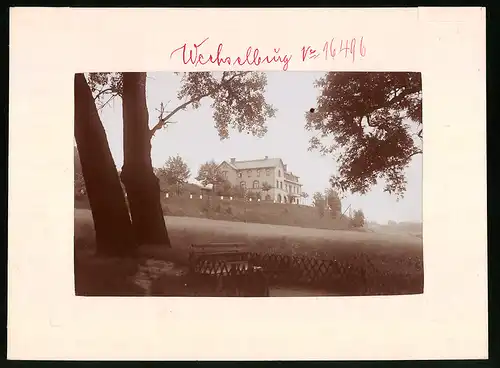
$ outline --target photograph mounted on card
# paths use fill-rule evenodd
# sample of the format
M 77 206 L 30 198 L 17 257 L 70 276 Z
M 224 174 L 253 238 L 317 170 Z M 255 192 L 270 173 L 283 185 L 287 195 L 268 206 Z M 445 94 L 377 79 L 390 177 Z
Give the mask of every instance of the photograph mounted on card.
M 485 119 L 485 8 L 339 9 L 284 9 L 11 8 L 9 102 L 9 230 L 8 355 L 10 359 L 161 360 L 343 360 L 484 358 L 488 355 L 487 325 Z
M 175 73 L 162 72 L 84 73 L 75 75 L 75 286 L 77 295 L 88 296 L 132 295 L 137 296 L 345 296 L 417 294 L 423 292 L 422 189 L 422 80 L 419 72 L 287 72 L 224 71 Z M 202 60 L 198 47 L 189 60 Z M 229 62 L 218 54 L 209 62 Z

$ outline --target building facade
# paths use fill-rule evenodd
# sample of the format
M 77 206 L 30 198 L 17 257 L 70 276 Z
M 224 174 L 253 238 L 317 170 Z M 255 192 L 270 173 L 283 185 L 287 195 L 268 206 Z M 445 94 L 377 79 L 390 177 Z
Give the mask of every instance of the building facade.
M 248 191 L 257 192 L 261 192 L 261 199 L 273 200 L 279 203 L 295 203 L 299 205 L 302 191 L 302 184 L 300 184 L 298 176 L 287 170 L 287 167 L 280 158 L 268 158 L 267 156 L 263 159 L 239 161 L 232 157 L 229 161 L 223 161 L 218 167 L 223 176 L 234 186 L 239 186 Z

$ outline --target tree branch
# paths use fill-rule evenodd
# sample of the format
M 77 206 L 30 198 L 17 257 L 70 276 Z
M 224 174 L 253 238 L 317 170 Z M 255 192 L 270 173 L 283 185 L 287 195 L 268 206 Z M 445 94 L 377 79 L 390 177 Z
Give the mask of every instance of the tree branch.
M 155 132 L 163 127 L 174 114 L 183 109 L 194 102 L 198 101 L 205 97 L 207 97 L 213 93 L 221 89 L 225 85 L 226 85 L 232 81 L 237 77 L 240 77 L 250 72 L 248 71 L 236 73 L 233 76 L 226 80 L 225 79 L 226 72 L 224 72 L 220 83 L 216 87 L 212 89 L 208 92 L 200 96 L 198 96 L 187 101 L 180 105 L 169 113 L 166 117 L 159 119 L 158 123 L 150 130 L 151 137 L 154 136 Z
M 408 159 L 416 155 L 421 154 L 424 152 L 420 149 L 416 149 L 416 150 L 406 157 L 406 159 Z
M 152 137 L 155 133 L 157 130 L 161 129 L 174 114 L 183 109 L 192 103 L 197 101 L 205 97 L 209 96 L 212 92 L 211 92 L 204 94 L 195 98 L 193 98 L 180 105 L 168 114 L 166 117 L 159 119 L 158 123 L 150 130 L 151 136 Z
M 419 92 L 420 88 L 416 87 L 412 88 L 407 90 L 406 89 L 396 96 L 390 100 L 385 104 L 384 105 L 386 106 L 380 106 L 379 108 L 383 107 L 387 107 L 393 104 L 395 104 L 399 102 L 404 98 L 407 96 L 411 95 L 411 94 Z
M 251 72 L 248 71 L 244 71 L 246 72 L 240 72 L 233 75 L 233 76 L 226 80 L 224 80 L 224 75 L 220 86 L 221 88 L 222 84 L 226 84 L 230 82 L 236 78 L 247 74 Z
M 113 88 L 108 88 L 100 91 L 99 92 L 94 98 L 95 101 L 99 99 L 100 97 L 106 93 L 114 91 L 111 89 Z
M 366 117 L 367 121 L 367 125 L 371 127 L 377 127 L 377 125 L 373 124 L 370 123 L 370 114 L 367 114 Z
M 414 93 L 416 93 L 420 91 L 419 87 L 415 87 L 410 89 L 406 89 L 399 94 L 387 101 L 381 104 L 376 104 L 373 106 L 371 106 L 371 109 L 366 111 L 365 114 L 366 115 L 370 114 L 377 110 L 382 108 L 389 107 L 394 104 L 396 104 L 400 102 L 406 97 Z
M 97 110 L 101 110 L 116 97 L 119 95 L 116 93 L 112 93 L 110 98 L 103 104 L 97 108 Z

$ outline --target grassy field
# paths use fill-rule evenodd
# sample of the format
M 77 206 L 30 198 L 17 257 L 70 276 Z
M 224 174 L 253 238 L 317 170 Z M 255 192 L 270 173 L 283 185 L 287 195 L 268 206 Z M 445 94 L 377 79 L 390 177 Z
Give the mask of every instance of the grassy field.
M 334 259 L 344 266 L 342 278 L 339 282 L 339 294 L 350 295 L 362 295 L 421 293 L 423 289 L 423 246 L 421 238 L 402 234 L 389 234 L 340 230 L 328 230 L 287 226 L 215 220 L 188 217 L 166 216 L 165 218 L 173 248 L 184 249 L 193 243 L 206 242 L 245 242 L 252 251 L 302 255 L 318 258 Z M 155 263 L 153 259 L 132 260 L 125 262 L 120 262 L 113 260 L 99 260 L 93 257 L 94 235 L 92 218 L 89 210 L 75 209 L 75 272 L 77 295 L 141 295 L 145 289 L 137 283 L 138 274 L 144 275 L 149 264 Z M 359 273 L 361 269 L 366 275 L 365 285 L 359 285 Z M 144 280 L 151 285 L 155 280 Z

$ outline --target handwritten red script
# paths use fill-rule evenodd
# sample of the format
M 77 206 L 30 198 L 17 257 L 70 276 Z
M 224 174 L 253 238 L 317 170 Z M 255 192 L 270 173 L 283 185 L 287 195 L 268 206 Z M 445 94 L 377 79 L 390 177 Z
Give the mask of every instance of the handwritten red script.
M 333 38 L 329 41 L 326 41 L 323 46 L 322 51 L 319 51 L 311 46 L 306 46 L 302 47 L 302 61 L 304 62 L 310 59 L 315 59 L 321 56 L 323 52 L 325 60 L 329 59 L 333 60 L 337 57 L 342 57 L 346 58 L 351 57 L 352 62 L 355 62 L 357 56 L 364 58 L 366 54 L 366 49 L 363 37 L 361 37 L 358 43 L 357 37 L 350 40 L 337 39 Z
M 266 54 L 256 47 L 247 47 L 244 55 L 235 57 L 224 55 L 223 50 L 223 44 L 219 43 L 215 52 L 208 52 L 205 44 L 210 38 L 206 38 L 201 42 L 190 47 L 186 43 L 172 51 L 170 55 L 171 60 L 175 56 L 182 58 L 182 62 L 186 65 L 190 64 L 194 66 L 210 64 L 223 65 L 251 65 L 258 66 L 264 64 L 280 64 L 283 71 L 287 71 L 292 57 L 291 53 L 282 53 L 280 48 L 273 48 L 271 53 Z M 361 37 L 359 43 L 355 37 L 350 40 L 337 40 L 333 37 L 330 41 L 326 41 L 321 51 L 319 51 L 311 46 L 304 46 L 301 50 L 301 61 L 303 62 L 320 57 L 323 52 L 326 60 L 344 56 L 344 58 L 351 57 L 353 63 L 356 59 L 356 56 L 365 57 L 366 53 L 366 48 Z

